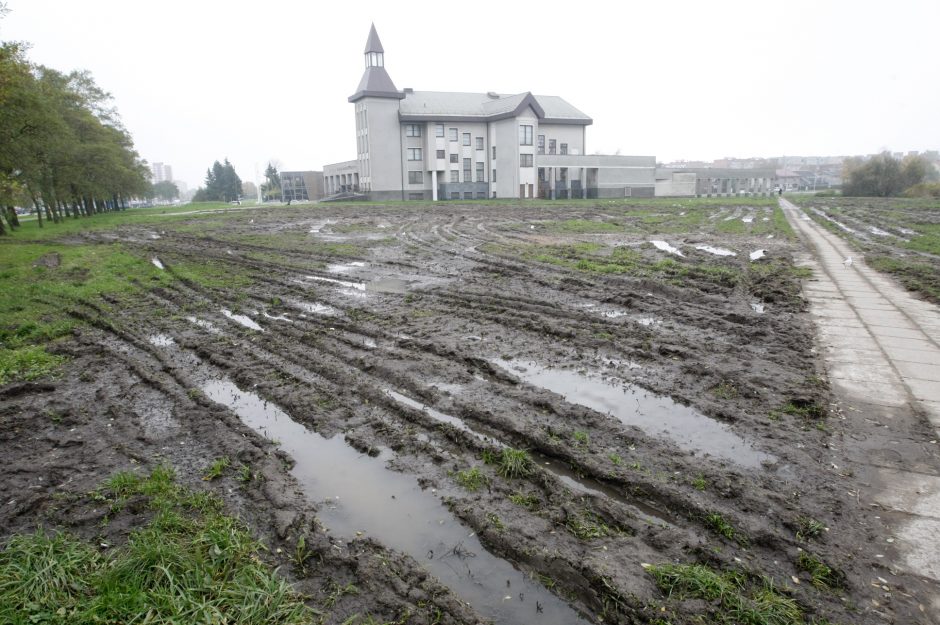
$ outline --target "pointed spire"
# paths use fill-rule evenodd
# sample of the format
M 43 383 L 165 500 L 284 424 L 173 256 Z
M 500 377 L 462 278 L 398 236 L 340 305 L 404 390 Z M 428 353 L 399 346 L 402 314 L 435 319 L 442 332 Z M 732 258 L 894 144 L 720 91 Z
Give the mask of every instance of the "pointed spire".
M 384 53 L 384 49 L 377 33 L 374 23 L 372 23 L 370 31 L 365 48 L 364 53 L 376 52 L 379 53 Z

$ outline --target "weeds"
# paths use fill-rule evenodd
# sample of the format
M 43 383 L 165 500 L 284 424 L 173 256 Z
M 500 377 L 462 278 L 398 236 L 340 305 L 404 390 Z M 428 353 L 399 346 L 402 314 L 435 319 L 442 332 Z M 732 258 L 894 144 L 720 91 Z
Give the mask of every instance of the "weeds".
M 777 591 L 771 580 L 764 579 L 757 583 L 751 583 L 745 575 L 739 572 L 719 572 L 702 565 L 687 565 L 665 564 L 661 565 L 646 565 L 646 569 L 654 578 L 660 589 L 668 596 L 680 599 L 694 598 L 717 603 L 716 622 L 735 623 L 741 625 L 795 625 L 803 623 L 802 614 L 799 607 L 795 601 Z
M 798 529 L 796 535 L 797 539 L 804 540 L 814 539 L 820 536 L 825 529 L 824 524 L 809 517 L 801 517 L 798 518 Z
M 0 623 L 136 623 L 145 614 L 150 622 L 171 623 L 192 622 L 197 613 L 212 622 L 222 622 L 226 615 L 237 614 L 240 624 L 297 624 L 310 622 L 313 615 L 286 581 L 277 576 L 260 558 L 262 548 L 236 519 L 221 514 L 219 501 L 207 493 L 195 493 L 176 484 L 171 471 L 160 468 L 146 477 L 128 473 L 115 475 L 96 493 L 109 500 L 143 496 L 153 519 L 132 533 L 124 546 L 104 553 L 75 537 L 62 533 L 48 534 L 44 531 L 12 537 L 0 552 Z
M 703 474 L 699 474 L 698 476 L 691 480 L 691 485 L 697 490 L 701 491 L 705 491 L 708 486 L 708 482 L 705 478 Z
M 455 474 L 455 479 L 460 486 L 471 492 L 479 490 L 480 488 L 489 484 L 489 478 L 476 466 L 471 469 L 459 471 Z
M 501 532 L 501 531 L 505 530 L 505 526 L 501 519 L 496 513 L 487 513 L 486 518 L 487 522 L 497 531 Z
M 537 507 L 539 503 L 538 497 L 534 495 L 528 495 L 520 493 L 514 493 L 509 496 L 510 501 L 515 504 L 526 508 L 533 509 Z
M 606 524 L 593 513 L 588 511 L 584 511 L 575 515 L 569 515 L 565 525 L 566 529 L 579 539 L 584 540 L 591 540 L 606 537 L 620 533 L 620 529 L 612 528 Z
M 30 381 L 51 374 L 66 360 L 62 357 L 50 354 L 42 347 L 35 346 L 16 349 L 0 349 L 0 385 L 15 381 Z
M 739 392 L 733 383 L 729 381 L 722 381 L 721 383 L 711 389 L 711 391 L 716 398 L 728 400 L 739 398 Z
M 741 544 L 747 544 L 747 538 L 743 533 L 739 532 L 721 515 L 717 513 L 713 513 L 706 516 L 704 520 L 706 527 L 729 540 L 735 541 Z
M 590 441 L 589 435 L 585 432 L 581 431 L 576 431 L 573 433 L 573 437 L 576 444 L 581 445 L 586 447 L 589 445 Z
M 620 455 L 615 453 L 608 454 L 609 459 L 614 465 L 619 466 L 623 465 L 623 459 Z
M 832 568 L 827 565 L 817 556 L 801 550 L 797 562 L 797 568 L 810 574 L 813 586 L 821 590 L 827 590 L 839 588 L 843 586 L 845 577 L 843 573 Z
M 224 472 L 230 465 L 230 461 L 228 457 L 224 456 L 214 460 L 206 470 L 202 479 L 206 481 L 210 481 L 215 479 L 221 477 Z
M 507 447 L 503 448 L 498 460 L 497 470 L 500 475 L 507 479 L 523 478 L 532 474 L 534 470 L 534 464 L 530 456 L 527 451 Z

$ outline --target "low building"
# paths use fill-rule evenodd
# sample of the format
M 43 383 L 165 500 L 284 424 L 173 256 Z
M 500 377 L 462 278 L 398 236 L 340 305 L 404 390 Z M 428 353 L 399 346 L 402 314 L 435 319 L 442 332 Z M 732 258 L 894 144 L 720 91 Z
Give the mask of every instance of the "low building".
M 373 25 L 365 49 L 365 70 L 356 92 L 348 99 L 355 107 L 357 159 L 324 166 L 327 199 L 362 197 L 373 200 L 423 200 L 506 198 L 530 198 L 653 197 L 655 185 L 655 157 L 586 155 L 586 129 L 593 120 L 561 97 L 535 95 L 529 92 L 510 94 L 397 90 L 385 68 L 383 47 Z
M 655 196 L 698 197 L 748 196 L 767 196 L 772 194 L 779 183 L 775 169 L 753 169 L 719 168 L 709 168 L 682 168 L 678 169 L 662 168 L 656 170 Z
M 281 171 L 280 175 L 281 195 L 283 201 L 316 201 L 324 197 L 324 173 L 317 171 Z

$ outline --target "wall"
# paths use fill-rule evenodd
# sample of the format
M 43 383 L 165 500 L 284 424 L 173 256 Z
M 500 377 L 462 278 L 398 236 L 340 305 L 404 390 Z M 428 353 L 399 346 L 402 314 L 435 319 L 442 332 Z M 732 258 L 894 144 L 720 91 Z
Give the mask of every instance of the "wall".
M 370 185 L 370 197 L 377 193 L 374 199 L 401 199 L 403 187 L 402 182 L 402 137 L 404 130 L 398 119 L 399 99 L 371 98 L 364 98 L 367 124 L 368 166 L 370 174 L 365 182 Z
M 655 195 L 667 197 L 694 197 L 696 194 L 696 181 L 697 175 L 694 173 L 677 173 L 673 172 L 668 178 L 656 180 L 655 187 Z

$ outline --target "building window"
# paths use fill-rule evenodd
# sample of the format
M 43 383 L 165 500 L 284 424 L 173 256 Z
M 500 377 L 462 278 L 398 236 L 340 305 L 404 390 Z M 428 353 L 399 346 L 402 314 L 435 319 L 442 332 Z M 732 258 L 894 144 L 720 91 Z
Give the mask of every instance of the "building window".
M 422 148 L 408 148 L 408 161 L 422 161 Z
M 422 137 L 421 129 L 420 125 L 414 124 L 406 124 L 406 137 Z
M 450 199 L 460 200 L 460 193 L 458 192 L 451 192 L 450 197 Z
M 496 183 L 497 177 L 497 171 L 495 168 L 492 170 L 491 183 Z
M 545 155 L 545 135 L 538 135 L 538 148 L 537 153 L 541 155 Z
M 450 163 L 456 164 L 459 162 L 458 158 L 458 154 L 454 153 L 455 154 L 450 154 Z
M 533 126 L 529 125 L 519 125 L 519 135 L 520 145 L 532 145 L 533 141 Z
M 423 171 L 408 171 L 408 184 L 423 184 Z
M 445 135 L 445 126 L 442 124 L 437 124 L 436 127 L 436 137 L 444 137 Z
M 533 167 L 533 154 L 520 154 L 520 167 Z
M 549 154 L 552 155 L 556 154 L 556 140 L 550 138 L 549 143 Z
M 567 155 L 568 153 L 568 144 L 566 143 L 561 143 L 560 146 L 560 154 L 563 155 Z
M 476 165 L 476 182 L 485 182 L 484 177 L 484 163 L 478 162 Z
M 476 199 L 486 199 L 486 192 L 479 192 L 479 190 L 476 194 Z
M 409 193 L 409 199 L 412 200 L 424 200 L 424 193 Z
M 449 140 L 452 141 L 457 141 L 458 139 L 458 129 L 456 128 L 450 128 L 448 129 L 449 135 Z
M 471 144 L 471 134 L 469 133 L 463 133 L 463 138 L 462 145 L 466 146 L 470 146 Z
M 464 181 L 469 182 L 472 180 L 471 175 L 472 159 L 468 158 L 463 159 Z
M 457 170 L 453 170 L 451 171 L 450 172 L 450 182 L 453 183 L 459 183 L 459 173 Z
M 559 168 L 559 182 L 564 183 L 562 184 L 567 183 L 568 179 L 568 168 Z
M 475 145 L 476 150 L 483 150 L 484 148 L 484 141 L 482 137 L 476 137 L 475 139 L 476 147 Z
M 464 199 L 467 200 L 472 200 L 473 198 L 473 192 L 464 192 Z
M 492 159 L 495 160 L 496 158 L 496 146 L 492 146 Z

